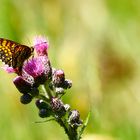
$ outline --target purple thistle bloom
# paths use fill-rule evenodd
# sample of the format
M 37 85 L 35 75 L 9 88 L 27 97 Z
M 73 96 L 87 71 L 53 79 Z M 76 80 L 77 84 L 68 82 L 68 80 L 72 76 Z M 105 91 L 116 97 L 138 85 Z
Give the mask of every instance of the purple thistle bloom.
M 48 50 L 49 44 L 47 40 L 46 41 L 45 37 L 39 36 L 35 38 L 34 41 L 34 48 L 38 56 L 48 55 Z
M 35 82 L 37 82 L 39 84 L 43 84 L 49 77 L 51 73 L 51 68 L 49 60 L 47 56 L 38 56 L 38 57 L 30 59 L 31 60 L 26 61 L 26 63 L 24 63 L 23 70 L 34 78 Z
M 30 75 L 23 69 L 22 72 L 22 78 L 33 86 L 35 82 L 33 77 Z
M 24 64 L 23 69 L 30 75 L 35 78 L 36 77 L 40 75 L 44 72 L 44 65 L 42 63 L 41 59 L 37 58 L 34 58 L 28 61 Z

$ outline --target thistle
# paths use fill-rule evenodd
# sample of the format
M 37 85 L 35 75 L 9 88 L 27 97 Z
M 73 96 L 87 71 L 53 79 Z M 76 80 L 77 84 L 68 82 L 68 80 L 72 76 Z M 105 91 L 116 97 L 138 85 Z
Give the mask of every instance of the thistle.
M 13 82 L 16 87 L 21 94 L 20 101 L 23 104 L 28 104 L 33 101 L 35 101 L 35 105 L 38 109 L 38 115 L 42 118 L 46 118 L 46 122 L 51 120 L 55 120 L 60 126 L 64 128 L 65 132 L 70 140 L 77 140 L 81 139 L 81 136 L 87 124 L 88 120 L 88 119 L 84 122 L 81 120 L 79 111 L 77 110 L 72 110 L 69 104 L 67 104 L 63 103 L 62 99 L 63 95 L 65 95 L 67 90 L 69 90 L 72 86 L 72 81 L 68 79 L 66 79 L 65 74 L 63 70 L 54 68 L 52 67 L 48 56 L 48 52 L 49 44 L 47 40 L 43 37 L 40 36 L 34 39 L 34 56 L 29 58 L 29 59 L 24 61 L 20 74 L 15 71 L 15 69 L 6 65 L 4 68 L 7 72 L 11 73 L 14 72 L 19 75 L 14 78 Z

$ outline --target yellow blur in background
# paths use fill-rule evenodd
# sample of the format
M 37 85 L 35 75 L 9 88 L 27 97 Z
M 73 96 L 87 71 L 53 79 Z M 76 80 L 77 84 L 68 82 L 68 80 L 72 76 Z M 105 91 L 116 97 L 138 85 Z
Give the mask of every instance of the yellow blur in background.
M 82 119 L 85 119 L 90 109 L 92 111 L 88 126 L 83 135 L 83 140 L 140 140 L 140 84 L 140 8 L 140 1 L 136 0 L 73 0 L 69 1 L 65 0 L 1 0 L 0 5 L 0 37 L 6 38 L 32 47 L 32 40 L 34 36 L 39 35 L 46 36 L 49 40 L 50 47 L 49 50 L 49 56 L 52 66 L 64 70 L 66 77 L 73 81 L 73 86 L 63 98 L 64 103 L 69 103 L 73 109 L 79 109 Z M 33 123 L 42 119 L 38 117 L 38 111 L 33 101 L 28 105 L 23 105 L 19 102 L 20 94 L 14 86 L 12 81 L 16 74 L 7 74 L 2 68 L 0 71 L 0 140 L 67 140 L 67 137 L 64 133 L 63 129 L 58 126 L 55 122 L 37 124 Z

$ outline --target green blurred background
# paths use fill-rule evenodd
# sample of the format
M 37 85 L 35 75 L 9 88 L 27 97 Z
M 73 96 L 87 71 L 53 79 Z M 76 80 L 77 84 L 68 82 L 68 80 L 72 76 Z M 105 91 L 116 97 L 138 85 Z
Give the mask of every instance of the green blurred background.
M 63 98 L 64 103 L 69 103 L 73 109 L 79 109 L 82 119 L 84 119 L 91 108 L 92 112 L 87 129 L 85 131 L 83 140 L 140 140 L 140 90 L 140 59 L 140 0 L 70 0 L 72 1 L 63 0 L 0 0 L 0 37 L 1 37 L 13 40 L 17 42 L 31 46 L 32 44 L 32 38 L 37 35 L 43 35 L 48 37 L 50 43 L 49 54 L 50 59 L 53 66 L 64 70 L 67 78 L 71 79 L 73 82 L 73 86 Z M 23 105 L 19 102 L 20 94 L 14 86 L 11 80 L 16 76 L 13 74 L 7 74 L 2 68 L 0 71 L 0 140 L 67 140 L 67 137 L 62 129 L 54 122 L 35 124 L 33 122 L 41 120 L 38 116 L 38 110 L 34 105 L 34 101 L 28 105 Z

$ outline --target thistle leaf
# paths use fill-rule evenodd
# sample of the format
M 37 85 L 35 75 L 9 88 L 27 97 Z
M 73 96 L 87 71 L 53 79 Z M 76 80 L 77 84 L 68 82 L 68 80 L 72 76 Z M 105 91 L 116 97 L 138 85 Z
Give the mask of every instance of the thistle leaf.
M 82 126 L 80 130 L 79 131 L 79 140 L 81 139 L 81 135 L 82 135 L 89 121 L 90 115 L 91 115 L 91 111 L 90 110 L 85 120 L 84 121 Z

